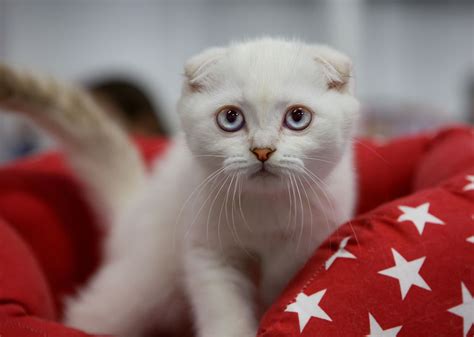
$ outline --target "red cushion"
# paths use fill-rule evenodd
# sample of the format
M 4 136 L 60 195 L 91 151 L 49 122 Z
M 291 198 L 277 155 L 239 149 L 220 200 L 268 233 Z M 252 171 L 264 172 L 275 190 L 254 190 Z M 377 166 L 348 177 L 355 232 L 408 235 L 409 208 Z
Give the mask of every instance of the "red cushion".
M 388 202 L 344 225 L 323 244 L 262 320 L 258 337 L 307 336 L 387 336 L 410 337 L 447 336 L 453 337 L 474 336 L 474 330 L 471 326 L 474 319 L 474 217 L 474 180 L 471 186 L 467 175 L 474 175 L 474 147 L 472 130 L 457 128 L 440 132 L 434 137 L 410 138 L 389 143 L 377 149 L 378 154 L 388 154 L 372 167 L 364 167 L 370 160 L 359 162 L 363 181 L 371 184 L 360 188 L 362 192 L 372 191 L 386 201 L 386 190 L 380 188 L 381 184 L 396 196 L 411 194 L 405 197 Z M 390 174 L 394 168 L 406 176 L 404 180 Z M 361 205 L 377 204 L 369 196 Z M 398 144 L 405 144 L 406 148 L 393 148 Z
M 436 133 L 398 139 L 382 144 L 368 140 L 359 141 L 355 146 L 360 185 L 358 210 L 362 215 L 342 227 L 323 244 L 263 319 L 258 336 L 366 336 L 377 328 L 375 321 L 385 330 L 401 326 L 398 337 L 448 336 L 462 336 L 463 319 L 447 310 L 461 304 L 461 281 L 472 295 L 474 291 L 474 245 L 465 239 L 474 235 L 473 208 L 474 191 L 462 191 L 467 184 L 466 175 L 474 173 L 474 153 L 471 129 L 458 127 Z M 62 298 L 92 273 L 99 260 L 98 248 L 100 236 L 94 215 L 82 196 L 80 188 L 58 154 L 49 154 L 18 162 L 0 170 L 0 333 L 1 337 L 60 336 L 74 337 L 87 335 L 53 322 L 60 318 Z M 426 256 L 419 273 L 431 290 L 413 285 L 402 301 L 398 280 L 378 272 L 394 266 L 393 248 L 410 263 Z M 332 321 L 311 317 L 301 333 L 294 302 L 301 292 L 315 300 L 321 297 L 319 305 Z M 426 223 L 422 233 L 409 221 L 397 221 L 403 213 L 399 206 L 414 207 L 428 203 L 430 213 L 442 220 L 444 224 Z M 162 153 L 168 143 L 161 139 L 139 139 L 138 143 L 147 161 Z M 337 258 L 326 271 L 325 263 L 337 250 L 342 239 L 351 236 L 345 249 L 357 258 Z M 369 321 L 369 312 L 373 315 L 372 330 Z
M 363 213 L 395 198 L 407 195 L 413 190 L 413 180 L 420 158 L 426 150 L 430 142 L 430 136 L 425 134 L 392 140 L 386 143 L 368 140 L 360 140 L 356 142 L 356 163 L 358 175 L 359 195 L 358 202 L 357 213 Z

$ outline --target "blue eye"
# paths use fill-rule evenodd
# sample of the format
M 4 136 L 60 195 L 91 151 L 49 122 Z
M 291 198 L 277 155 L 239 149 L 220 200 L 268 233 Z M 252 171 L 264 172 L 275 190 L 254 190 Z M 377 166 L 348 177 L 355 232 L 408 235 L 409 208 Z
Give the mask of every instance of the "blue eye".
M 307 108 L 299 106 L 291 107 L 287 110 L 285 117 L 284 125 L 291 130 L 300 131 L 308 127 L 312 120 L 312 113 Z
M 244 116 L 242 112 L 238 108 L 234 107 L 223 107 L 218 113 L 216 118 L 218 126 L 223 130 L 229 132 L 235 132 L 239 130 L 244 126 L 245 122 Z

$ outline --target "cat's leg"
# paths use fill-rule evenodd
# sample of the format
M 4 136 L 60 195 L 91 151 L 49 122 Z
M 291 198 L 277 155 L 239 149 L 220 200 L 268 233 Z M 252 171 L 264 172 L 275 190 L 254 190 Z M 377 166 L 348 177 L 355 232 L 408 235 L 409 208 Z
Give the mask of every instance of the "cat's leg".
M 255 310 L 255 287 L 250 278 L 238 264 L 233 264 L 220 252 L 204 247 L 187 248 L 185 261 L 187 294 L 192 306 L 198 337 L 255 337 L 258 326 Z
M 118 337 L 141 337 L 147 329 L 152 328 L 151 324 L 168 325 L 172 324 L 170 320 L 182 318 L 182 297 L 178 293 L 176 274 L 173 270 L 165 270 L 163 264 L 159 265 L 161 261 L 151 261 L 125 256 L 125 257 L 108 264 L 103 267 L 76 299 L 70 300 L 65 313 L 65 323 L 71 326 L 76 327 L 91 333 L 104 334 L 111 334 Z M 175 261 L 167 261 L 167 268 L 171 268 Z

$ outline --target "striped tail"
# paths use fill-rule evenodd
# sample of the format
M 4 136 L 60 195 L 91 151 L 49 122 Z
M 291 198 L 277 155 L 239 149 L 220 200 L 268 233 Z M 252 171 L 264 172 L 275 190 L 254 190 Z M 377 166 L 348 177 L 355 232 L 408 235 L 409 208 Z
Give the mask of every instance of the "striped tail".
M 135 146 L 129 139 L 124 130 L 116 123 L 97 105 L 89 94 L 77 87 L 65 85 L 45 76 L 41 76 L 15 70 L 5 65 L 0 64 L 0 108 L 23 115 L 48 132 L 55 138 L 63 149 L 70 165 L 79 179 L 83 183 L 92 203 L 103 217 L 106 224 L 113 222 L 118 213 L 125 207 L 133 196 L 140 191 L 144 184 L 145 176 L 145 169 L 141 158 Z

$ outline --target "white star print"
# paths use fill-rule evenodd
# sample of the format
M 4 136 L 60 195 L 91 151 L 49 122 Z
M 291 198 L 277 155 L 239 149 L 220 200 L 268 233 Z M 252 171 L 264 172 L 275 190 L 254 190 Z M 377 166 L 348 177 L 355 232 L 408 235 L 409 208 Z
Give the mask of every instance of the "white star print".
M 469 182 L 468 184 L 464 186 L 463 191 L 465 191 L 474 190 L 474 175 L 468 175 L 465 177 Z
M 397 218 L 397 222 L 410 221 L 414 224 L 418 231 L 420 235 L 422 234 L 426 223 L 431 223 L 435 224 L 444 225 L 445 223 L 440 219 L 434 216 L 428 212 L 429 210 L 430 203 L 428 202 L 423 204 L 416 207 L 402 206 L 397 207 L 404 213 Z
M 462 303 L 459 305 L 452 308 L 448 309 L 448 311 L 454 314 L 463 318 L 463 332 L 464 332 L 463 336 L 466 337 L 471 327 L 474 323 L 474 299 L 465 285 L 461 282 L 462 299 Z
M 325 263 L 325 268 L 327 271 L 337 258 L 344 258 L 355 259 L 357 258 L 353 254 L 346 250 L 345 249 L 346 246 L 351 237 L 350 236 L 345 238 L 340 242 L 338 251 L 331 256 Z
M 373 316 L 369 313 L 370 333 L 369 335 L 366 335 L 366 337 L 396 337 L 399 331 L 401 330 L 402 326 L 399 326 L 385 330 L 383 330 Z
M 299 321 L 300 333 L 301 333 L 307 324 L 311 317 L 319 318 L 325 320 L 332 321 L 330 317 L 326 313 L 319 305 L 319 303 L 324 295 L 327 289 L 324 289 L 310 296 L 307 295 L 302 292 L 298 294 L 295 302 L 287 306 L 284 312 L 290 312 L 297 313 Z
M 474 299 L 469 291 L 462 281 L 461 283 L 462 303 L 459 305 L 448 309 L 449 312 L 462 317 L 464 321 L 464 337 L 468 334 L 469 330 L 474 323 Z
M 403 300 L 412 286 L 415 285 L 421 288 L 431 291 L 431 289 L 422 277 L 420 276 L 419 271 L 423 264 L 426 257 L 423 257 L 412 261 L 408 261 L 402 256 L 394 249 L 392 247 L 392 252 L 395 262 L 395 266 L 378 272 L 380 274 L 394 278 L 398 279 L 400 287 L 402 299 Z
M 474 244 L 474 235 L 469 237 L 466 239 L 466 241 Z

